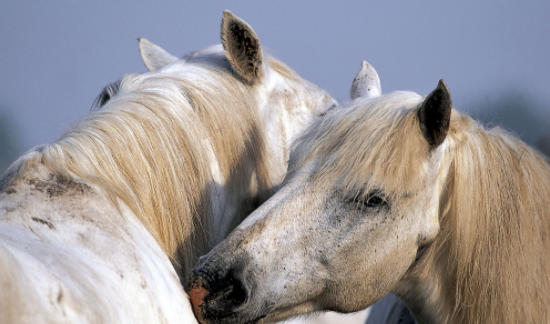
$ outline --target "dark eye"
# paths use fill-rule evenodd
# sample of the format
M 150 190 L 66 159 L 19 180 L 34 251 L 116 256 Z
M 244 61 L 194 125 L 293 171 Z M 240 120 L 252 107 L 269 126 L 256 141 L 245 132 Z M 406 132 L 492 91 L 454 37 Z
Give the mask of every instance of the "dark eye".
M 101 108 L 102 107 L 114 96 L 118 93 L 120 86 L 120 81 L 117 81 L 104 87 L 104 88 L 100 94 L 95 100 L 92 106 L 92 110 Z
M 387 202 L 383 193 L 378 192 L 377 190 L 366 195 L 358 195 L 353 198 L 353 202 L 355 203 L 357 207 L 362 208 L 370 208 L 368 209 L 376 208 L 380 208 L 387 205 Z

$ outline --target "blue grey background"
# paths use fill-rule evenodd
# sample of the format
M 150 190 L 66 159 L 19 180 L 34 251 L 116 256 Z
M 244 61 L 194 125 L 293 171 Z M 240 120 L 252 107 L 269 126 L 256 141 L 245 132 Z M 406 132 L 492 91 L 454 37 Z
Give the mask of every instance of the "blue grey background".
M 127 73 L 146 71 L 139 56 L 137 37 L 145 37 L 177 56 L 219 42 L 219 29 L 223 9 L 228 9 L 249 23 L 260 37 L 263 47 L 293 68 L 305 78 L 323 87 L 339 100 L 347 100 L 350 85 L 363 59 L 369 61 L 379 72 L 384 92 L 396 90 L 411 90 L 424 94 L 429 93 L 443 77 L 452 91 L 454 106 L 467 111 L 492 125 L 503 124 L 543 151 L 550 141 L 550 56 L 550 1 L 440 1 L 234 1 L 95 1 L 59 0 L 54 1 L 2 0 L 0 6 L 0 158 L 8 162 L 34 145 L 54 141 L 77 120 L 87 114 L 93 101 L 105 85 L 120 78 Z

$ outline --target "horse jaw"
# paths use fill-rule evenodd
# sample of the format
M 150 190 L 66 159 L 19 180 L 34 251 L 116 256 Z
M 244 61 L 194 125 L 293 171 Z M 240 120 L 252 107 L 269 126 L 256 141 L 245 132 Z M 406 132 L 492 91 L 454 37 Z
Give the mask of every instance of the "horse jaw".
M 362 61 L 362 65 L 360 70 L 356 76 L 352 84 L 350 92 L 350 98 L 354 100 L 360 97 L 367 98 L 375 98 L 380 96 L 382 92 L 381 87 L 380 80 L 378 75 L 375 69 L 366 61 Z
M 140 51 L 141 56 L 144 64 L 149 71 L 155 71 L 168 65 L 178 60 L 178 58 L 172 55 L 157 45 L 151 42 L 144 38 L 139 38 L 138 43 Z

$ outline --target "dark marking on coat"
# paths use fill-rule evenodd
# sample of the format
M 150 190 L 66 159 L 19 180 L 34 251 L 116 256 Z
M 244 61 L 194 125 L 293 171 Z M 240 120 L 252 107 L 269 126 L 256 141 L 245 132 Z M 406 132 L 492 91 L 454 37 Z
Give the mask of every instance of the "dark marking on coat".
M 92 190 L 89 186 L 81 182 L 72 179 L 61 177 L 57 177 L 52 175 L 49 180 L 41 180 L 36 178 L 28 180 L 28 182 L 32 187 L 32 189 L 43 193 L 47 193 L 50 198 L 62 196 L 68 194 L 83 194 L 86 192 Z
M 324 267 L 328 269 L 331 268 L 330 265 L 330 263 L 326 255 L 321 251 L 318 251 L 321 253 L 318 256 L 318 260 L 320 264 L 324 266 Z
M 55 229 L 55 226 L 50 222 L 46 220 L 39 218 L 35 217 L 31 217 L 32 220 L 48 226 L 51 229 Z
M 63 299 L 64 295 L 63 297 L 63 291 L 60 289 L 58 293 L 57 300 L 58 303 L 61 303 Z
M 17 193 L 17 190 L 16 190 L 12 188 L 9 188 L 5 190 L 5 193 L 8 194 L 12 194 Z

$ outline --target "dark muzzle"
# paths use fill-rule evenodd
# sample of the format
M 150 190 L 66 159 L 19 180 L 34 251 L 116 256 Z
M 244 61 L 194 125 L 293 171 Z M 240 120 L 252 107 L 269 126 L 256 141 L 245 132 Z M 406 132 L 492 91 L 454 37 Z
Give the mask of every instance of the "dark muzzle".
M 237 319 L 235 312 L 246 303 L 248 294 L 244 284 L 241 279 L 236 274 L 236 269 L 226 266 L 221 262 L 218 263 L 208 259 L 192 270 L 188 287 L 186 289 L 191 301 L 195 315 L 200 323 L 236 323 Z

